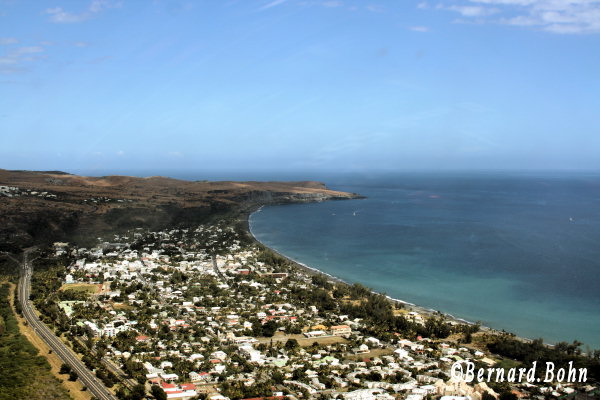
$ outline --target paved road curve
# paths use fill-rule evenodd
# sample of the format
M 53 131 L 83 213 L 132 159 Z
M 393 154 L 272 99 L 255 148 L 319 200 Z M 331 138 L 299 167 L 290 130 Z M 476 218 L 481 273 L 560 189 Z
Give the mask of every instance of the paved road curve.
M 73 351 L 66 346 L 47 326 L 38 319 L 29 300 L 31 286 L 30 286 L 32 270 L 32 266 L 28 263 L 28 252 L 26 251 L 24 256 L 18 290 L 19 294 L 19 300 L 21 304 L 24 316 L 29 324 L 34 330 L 61 359 L 75 371 L 81 381 L 95 397 L 101 400 L 118 400 L 87 368 L 76 356 Z

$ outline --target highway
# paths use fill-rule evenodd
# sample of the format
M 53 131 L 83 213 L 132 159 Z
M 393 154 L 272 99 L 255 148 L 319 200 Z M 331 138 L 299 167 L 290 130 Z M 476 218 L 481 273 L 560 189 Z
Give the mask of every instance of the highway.
M 97 399 L 104 400 L 118 400 L 93 374 L 76 356 L 74 352 L 70 349 L 43 323 L 38 318 L 29 299 L 31 288 L 31 283 L 32 267 L 28 261 L 29 252 L 27 250 L 24 255 L 18 289 L 19 298 L 24 316 L 29 324 L 40 338 L 62 359 L 64 363 L 70 366 L 72 370 L 76 372 L 80 380 Z
M 106 357 L 99 359 L 105 367 L 106 367 L 108 371 L 112 372 L 120 381 L 124 385 L 131 389 L 138 384 L 135 380 L 128 378 L 128 375 L 120 368 Z M 85 348 L 88 346 L 82 341 L 80 337 L 75 337 L 74 340 L 78 342 L 78 344 Z M 90 349 L 91 353 L 97 356 L 97 351 Z
M 106 358 L 102 358 L 101 361 L 106 368 L 111 372 L 126 386 L 130 389 L 132 389 L 139 383 L 132 379 L 128 378 L 126 373 L 120 368 L 112 362 Z

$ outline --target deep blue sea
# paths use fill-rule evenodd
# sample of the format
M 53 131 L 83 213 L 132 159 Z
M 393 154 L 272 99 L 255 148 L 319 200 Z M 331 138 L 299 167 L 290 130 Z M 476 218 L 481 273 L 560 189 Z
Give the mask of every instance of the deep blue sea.
M 493 173 L 463 174 L 405 173 L 396 174 L 328 176 L 322 178 L 330 188 L 362 194 L 368 199 L 266 207 L 251 216 L 251 231 L 261 242 L 298 261 L 349 282 L 360 282 L 375 290 L 396 298 L 530 338 L 542 337 L 548 342 L 580 340 L 593 348 L 600 348 L 600 174 L 510 174 Z

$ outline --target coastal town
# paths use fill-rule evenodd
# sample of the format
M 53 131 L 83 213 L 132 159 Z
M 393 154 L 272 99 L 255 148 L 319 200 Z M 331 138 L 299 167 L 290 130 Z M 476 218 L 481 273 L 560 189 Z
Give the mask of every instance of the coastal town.
M 563 398 L 597 391 L 597 387 L 589 383 L 541 382 L 466 382 L 452 375 L 451 366 L 463 362 L 500 370 L 512 365 L 510 361 L 489 352 L 474 339 L 484 335 L 477 325 L 464 324 L 435 313 L 424 313 L 399 303 L 394 303 L 358 284 L 348 285 L 300 267 L 246 237 L 226 222 L 157 232 L 138 229 L 106 239 L 99 238 L 96 247 L 84 248 L 57 242 L 42 257 L 53 266 L 33 279 L 32 299 L 46 323 L 76 351 L 83 355 L 82 359 L 119 398 L 136 398 L 233 400 L 242 399 L 294 400 L 311 398 L 357 400 L 427 399 L 466 400 L 530 398 L 534 399 Z M 396 329 L 378 328 L 372 316 L 380 312 L 396 321 Z M 53 289 L 46 284 L 49 276 L 60 281 Z
M 600 400 L 600 0 L 0 0 L 0 181 L 0 400 Z

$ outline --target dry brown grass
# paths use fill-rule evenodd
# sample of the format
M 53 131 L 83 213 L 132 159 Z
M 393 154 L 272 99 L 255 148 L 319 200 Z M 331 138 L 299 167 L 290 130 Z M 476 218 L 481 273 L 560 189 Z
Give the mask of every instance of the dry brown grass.
M 371 359 L 376 357 L 380 357 L 393 354 L 393 350 L 391 349 L 390 349 L 375 348 L 370 350 L 370 352 L 362 354 L 358 354 L 350 356 L 347 358 L 358 361 L 365 359 Z
M 32 244 L 31 232 L 36 231 L 36 241 L 61 239 L 82 244 L 86 247 L 95 242 L 95 238 L 116 233 L 122 234 L 128 229 L 142 227 L 158 230 L 173 224 L 184 223 L 203 223 L 219 212 L 243 211 L 241 215 L 252 208 L 261 204 L 314 201 L 330 198 L 355 198 L 353 194 L 330 190 L 318 182 L 229 182 L 187 181 L 161 177 L 140 178 L 123 176 L 91 177 L 27 171 L 11 171 L 0 169 L 0 183 L 17 187 L 24 191 L 46 192 L 58 196 L 54 199 L 28 195 L 4 198 L 0 207 L 0 235 L 7 234 L 19 238 L 16 246 L 27 247 Z
M 46 344 L 33 330 L 29 325 L 26 325 L 24 318 L 15 313 L 16 315 L 20 331 L 40 352 L 40 355 L 44 356 L 48 361 L 51 367 L 51 373 L 60 381 L 62 386 L 68 391 L 70 397 L 75 400 L 90 400 L 92 397 L 89 391 L 82 391 L 83 386 L 79 380 L 73 382 L 68 380 L 68 375 L 62 375 L 58 373 L 63 363 L 61 359 L 54 353 L 50 353 L 50 349 Z M 14 310 L 14 295 L 15 285 L 11 283 L 10 292 L 10 303 Z
M 122 303 L 113 303 L 115 302 L 111 303 L 112 308 L 116 311 L 129 310 L 133 310 L 136 308 L 133 306 L 128 304 Z
M 96 284 L 74 283 L 72 284 L 64 284 L 59 290 L 63 291 L 68 290 L 72 290 L 82 292 L 86 292 L 90 294 L 96 294 L 101 292 L 101 288 L 100 290 L 101 285 Z
M 319 193 L 342 197 L 351 197 L 350 193 L 329 190 L 322 183 L 310 181 L 288 182 L 243 182 L 221 181 L 217 182 L 199 181 L 187 181 L 163 177 L 154 177 L 142 178 L 126 176 L 89 177 L 73 175 L 60 175 L 48 173 L 21 171 L 11 171 L 0 169 L 0 181 L 12 186 L 35 189 L 39 191 L 58 191 L 64 194 L 77 195 L 84 197 L 91 196 L 105 196 L 119 198 L 144 199 L 148 200 L 154 196 L 151 203 L 163 203 L 171 201 L 196 200 L 209 196 L 212 198 L 217 197 L 223 200 L 232 200 L 239 195 L 255 191 L 269 191 L 279 193 L 295 193 L 312 194 Z
M 285 343 L 289 339 L 296 339 L 301 347 L 306 347 L 310 346 L 315 342 L 321 345 L 328 345 L 338 343 L 346 343 L 348 342 L 345 338 L 337 336 L 332 336 L 311 338 L 307 338 L 303 335 L 299 334 L 285 334 L 278 332 L 271 338 L 258 338 L 259 343 L 263 343 L 267 344 L 271 342 L 276 343 L 281 342 Z

